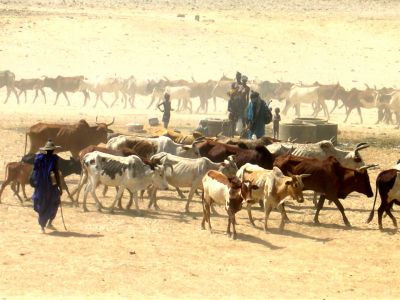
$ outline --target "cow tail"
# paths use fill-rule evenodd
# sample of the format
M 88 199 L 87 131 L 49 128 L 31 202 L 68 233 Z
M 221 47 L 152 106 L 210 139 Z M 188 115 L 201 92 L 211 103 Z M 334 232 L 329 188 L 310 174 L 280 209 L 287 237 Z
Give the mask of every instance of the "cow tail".
M 373 207 L 367 220 L 366 223 L 370 223 L 372 220 L 374 216 L 375 207 L 377 196 L 377 191 L 378 185 L 377 183 L 376 188 L 374 202 Z
M 25 136 L 25 144 L 24 151 L 24 155 L 26 155 L 27 146 L 27 142 L 28 134 L 26 131 Z

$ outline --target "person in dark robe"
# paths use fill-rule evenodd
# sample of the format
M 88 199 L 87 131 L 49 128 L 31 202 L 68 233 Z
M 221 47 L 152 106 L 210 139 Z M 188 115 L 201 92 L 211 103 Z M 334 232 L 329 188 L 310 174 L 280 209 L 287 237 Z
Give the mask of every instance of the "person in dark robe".
M 239 105 L 239 98 L 237 92 L 237 87 L 235 83 L 231 83 L 231 89 L 228 93 L 229 98 L 228 103 L 228 117 L 230 122 L 229 135 L 229 136 L 233 137 L 236 131 L 236 126 L 238 121 L 241 114 L 240 108 Z
M 45 233 L 46 224 L 49 229 L 55 229 L 52 224 L 52 222 L 56 216 L 58 208 L 60 204 L 60 196 L 62 195 L 62 191 L 58 168 L 58 155 L 54 154 L 54 150 L 61 147 L 55 145 L 51 140 L 48 140 L 44 147 L 40 148 L 42 153 L 37 154 L 34 161 L 34 166 L 32 175 L 35 188 L 32 198 L 34 203 L 34 209 L 38 214 L 38 221 L 41 228 L 41 232 Z
M 171 107 L 170 95 L 167 93 L 165 93 L 164 96 L 164 102 L 163 102 L 158 105 L 158 109 L 162 112 L 163 112 L 162 122 L 164 123 L 164 128 L 167 130 L 170 119 L 170 112 L 174 110 Z M 163 106 L 163 110 L 159 107 Z
M 254 134 L 258 139 L 265 135 L 265 126 L 264 117 L 262 109 L 263 104 L 258 92 L 252 92 L 250 98 L 251 100 L 247 108 L 247 128 L 249 129 L 248 133 L 248 137 L 250 140 Z

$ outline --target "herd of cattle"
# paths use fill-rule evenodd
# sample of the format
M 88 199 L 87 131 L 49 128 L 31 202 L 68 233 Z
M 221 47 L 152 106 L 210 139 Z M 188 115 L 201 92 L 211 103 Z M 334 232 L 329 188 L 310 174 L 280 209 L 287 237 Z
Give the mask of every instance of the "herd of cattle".
M 148 108 L 161 99 L 165 92 L 169 92 L 171 100 L 179 100 L 178 109 L 193 112 L 191 99 L 199 97 L 200 103 L 196 111 L 207 113 L 209 99 L 213 99 L 216 111 L 216 97 L 227 99 L 227 92 L 234 80 L 223 76 L 218 81 L 212 80 L 205 82 L 197 82 L 192 78 L 191 82 L 184 80 L 170 80 L 166 77 L 158 80 L 151 79 L 143 80 L 137 80 L 132 76 L 128 78 L 113 77 L 90 80 L 82 76 L 49 78 L 45 76 L 41 78 L 15 80 L 15 74 L 10 71 L 0 71 L 0 88 L 7 87 L 7 94 L 4 104 L 8 101 L 10 94 L 14 93 L 19 104 L 19 96 L 24 93 L 26 102 L 27 90 L 35 90 L 34 103 L 41 92 L 46 104 L 45 86 L 56 92 L 55 105 L 62 93 L 70 106 L 70 102 L 67 93 L 83 92 L 84 97 L 83 106 L 90 98 L 90 92 L 96 96 L 95 108 L 99 99 L 107 108 L 109 104 L 103 99 L 103 93 L 112 93 L 116 96 L 110 107 L 111 107 L 121 98 L 125 108 L 129 105 L 133 109 L 136 95 L 152 96 Z M 286 103 L 282 114 L 286 114 L 291 107 L 295 108 L 296 115 L 300 116 L 300 103 L 311 103 L 314 110 L 313 116 L 317 116 L 322 109 L 327 119 L 337 106 L 340 99 L 346 111 L 345 123 L 354 108 L 358 111 L 361 123 L 363 122 L 361 108 L 377 108 L 378 112 L 377 123 L 384 122 L 390 124 L 394 123 L 392 116 L 394 114 L 396 118 L 396 124 L 400 127 L 400 91 L 393 88 L 370 88 L 367 84 L 365 91 L 354 88 L 348 91 L 339 84 L 322 84 L 316 82 L 308 86 L 300 83 L 260 81 L 254 80 L 248 83 L 251 89 L 259 92 L 263 99 L 277 99 Z M 334 100 L 334 105 L 330 113 L 326 104 L 326 100 Z
M 278 209 L 281 214 L 280 230 L 288 219 L 285 209 L 285 202 L 289 197 L 298 202 L 304 202 L 303 191 L 308 190 L 314 191 L 316 210 L 314 221 L 319 224 L 318 216 L 326 199 L 333 202 L 340 211 L 346 226 L 351 226 L 339 199 L 345 199 L 351 192 L 357 192 L 371 198 L 374 194 L 371 187 L 368 169 L 377 165 L 366 164 L 359 153 L 369 145 L 361 142 L 352 151 L 345 151 L 337 148 L 328 140 L 312 144 L 283 143 L 268 137 L 264 137 L 258 140 L 241 140 L 233 138 L 221 137 L 211 139 L 168 131 L 163 136 L 147 137 L 122 135 L 115 133 L 108 127 L 114 123 L 97 123 L 92 127 L 84 120 L 80 120 L 76 125 L 39 123 L 32 126 L 26 134 L 30 147 L 28 152 L 20 162 L 7 163 L 5 180 L 0 189 L 0 197 L 5 187 L 10 184 L 12 189 L 21 202 L 23 201 L 19 194 L 20 185 L 26 200 L 25 185 L 28 183 L 35 154 L 49 138 L 62 147 L 60 151 L 70 151 L 72 155 L 68 160 L 60 158 L 59 166 L 63 185 L 73 203 L 78 204 L 80 190 L 84 188 L 83 209 L 87 211 L 86 202 L 89 194 L 93 197 L 99 210 L 104 208 L 96 194 L 96 188 L 100 185 L 104 185 L 103 195 L 107 192 L 106 187 L 116 187 L 116 195 L 112 205 L 106 209 L 113 211 L 116 205 L 122 209 L 121 199 L 125 188 L 131 194 L 126 209 L 130 208 L 133 200 L 138 211 L 138 191 L 142 197 L 146 189 L 149 196 L 149 206 L 159 210 L 157 203 L 157 191 L 174 187 L 183 199 L 181 188 L 190 188 L 185 208 L 186 212 L 190 212 L 190 203 L 197 190 L 202 190 L 203 219 L 201 224 L 204 229 L 206 221 L 211 231 L 210 215 L 214 204 L 224 206 L 228 214 L 228 235 L 233 230 L 233 237 L 236 236 L 235 223 L 235 213 L 244 206 L 247 210 L 250 222 L 254 225 L 250 207 L 255 203 L 262 203 L 265 211 L 265 230 L 267 230 L 268 217 L 272 209 Z M 383 212 L 388 215 L 397 229 L 397 223 L 391 211 L 393 204 L 400 204 L 400 162 L 393 169 L 382 171 L 377 178 L 376 182 L 381 198 L 381 204 L 378 210 L 378 222 L 381 230 Z M 71 174 L 80 174 L 80 180 L 76 189 L 70 193 L 64 179 Z M 368 221 L 372 221 L 377 193 L 375 193 L 374 205 Z M 104 143 L 105 147 L 97 145 Z

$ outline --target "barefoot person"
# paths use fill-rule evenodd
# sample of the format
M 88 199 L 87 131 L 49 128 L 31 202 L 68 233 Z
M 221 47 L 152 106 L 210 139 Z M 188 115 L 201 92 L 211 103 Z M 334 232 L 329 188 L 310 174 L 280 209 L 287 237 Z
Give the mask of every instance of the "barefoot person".
M 34 163 L 33 175 L 33 180 L 35 188 L 34 193 L 32 198 L 34 202 L 34 210 L 39 214 L 38 221 L 41 228 L 41 232 L 45 233 L 46 224 L 48 228 L 54 229 L 52 223 L 57 213 L 58 208 L 60 204 L 60 197 L 62 194 L 62 190 L 60 182 L 58 167 L 58 156 L 52 152 L 59 147 L 50 140 L 48 140 L 44 147 L 40 148 L 41 151 L 46 153 L 40 153 L 36 155 Z
M 172 109 L 171 108 L 170 94 L 166 93 L 164 95 L 164 102 L 163 102 L 158 105 L 158 109 L 162 112 L 163 112 L 162 122 L 164 123 L 164 128 L 167 130 L 170 119 L 170 112 L 174 110 Z M 165 108 L 163 110 L 159 107 L 162 106 Z

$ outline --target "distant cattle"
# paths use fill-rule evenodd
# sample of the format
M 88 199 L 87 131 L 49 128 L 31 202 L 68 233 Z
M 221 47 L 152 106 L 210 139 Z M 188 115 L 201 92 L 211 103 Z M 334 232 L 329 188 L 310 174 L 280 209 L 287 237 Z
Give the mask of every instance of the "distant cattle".
M 5 87 L 6 87 L 7 91 L 7 94 L 4 104 L 6 104 L 8 100 L 11 93 L 12 92 L 13 92 L 17 100 L 18 105 L 19 103 L 19 97 L 16 90 L 14 85 L 15 83 L 15 74 L 12 72 L 8 70 L 4 70 L 6 71 L 0 71 L 0 88 Z
M 68 77 L 58 76 L 55 78 L 50 78 L 45 76 L 43 86 L 51 88 L 56 94 L 56 98 L 54 104 L 55 106 L 61 93 L 62 93 L 70 106 L 70 102 L 68 97 L 67 92 L 71 92 L 74 93 L 79 91 L 83 93 L 85 98 L 84 99 L 84 106 L 89 98 L 89 94 L 86 90 L 81 88 L 81 84 L 85 76 L 80 76 Z
M 26 135 L 25 145 L 29 136 L 30 141 L 30 148 L 28 153 L 35 153 L 45 144 L 48 139 L 52 139 L 54 143 L 62 147 L 57 151 L 70 151 L 74 158 L 79 158 L 79 151 L 88 146 L 107 142 L 107 133 L 112 132 L 108 127 L 114 123 L 114 119 L 111 123 L 97 123 L 97 117 L 95 126 L 90 126 L 85 120 L 81 120 L 76 124 L 71 125 L 65 124 L 60 124 L 38 123 L 30 127 Z
M 199 97 L 200 102 L 199 106 L 196 111 L 196 113 L 199 113 L 201 109 L 205 113 L 209 112 L 208 111 L 208 100 L 213 97 L 212 96 L 212 92 L 215 86 L 216 82 L 217 81 L 211 80 L 206 81 L 208 82 L 202 82 L 200 83 L 196 82 L 190 83 L 189 88 L 190 86 L 190 97 L 194 98 L 195 97 Z
M 246 181 L 242 182 L 236 177 L 228 177 L 218 171 L 212 170 L 206 173 L 202 180 L 203 190 L 202 200 L 203 206 L 203 219 L 201 225 L 203 230 L 205 227 L 205 221 L 208 222 L 210 233 L 211 231 L 210 215 L 211 215 L 210 209 L 212 204 L 216 204 L 224 207 L 228 215 L 228 221 L 227 234 L 231 237 L 231 224 L 233 228 L 233 239 L 236 239 L 236 229 L 235 227 L 236 223 L 235 214 L 241 210 L 243 202 L 247 203 L 252 201 L 252 191 L 259 188 Z
M 390 169 L 381 172 L 377 177 L 376 182 L 376 191 L 378 189 L 381 200 L 381 204 L 378 210 L 378 219 L 379 229 L 383 231 L 382 220 L 382 216 L 384 212 L 390 217 L 397 231 L 397 222 L 391 211 L 391 209 L 394 203 L 400 206 L 400 170 L 394 169 Z M 368 218 L 367 223 L 371 222 L 374 216 L 375 205 L 377 196 L 377 192 L 375 192 L 375 197 L 373 207 Z
M 25 99 L 25 103 L 27 103 L 27 90 L 35 90 L 35 95 L 34 99 L 32 103 L 36 103 L 35 102 L 38 97 L 39 91 L 40 91 L 44 99 L 44 103 L 46 104 L 46 95 L 44 91 L 44 80 L 42 79 L 35 78 L 33 79 L 24 79 L 16 80 L 14 84 L 17 89 L 19 89 L 19 93 L 18 96 L 19 96 L 23 93 L 24 93 Z
M 124 80 L 120 77 L 110 77 L 108 78 L 104 78 L 92 80 L 83 79 L 80 84 L 80 90 L 88 90 L 92 92 L 96 95 L 96 101 L 93 107 L 96 107 L 99 99 L 100 99 L 108 109 L 109 105 L 105 101 L 103 97 L 103 93 L 113 93 L 115 97 L 113 103 L 112 101 L 111 108 L 119 98 L 121 92 L 122 93 L 122 97 L 125 103 L 125 108 L 127 104 L 127 97 L 122 91 L 124 87 Z
M 319 223 L 318 217 L 326 199 L 333 201 L 341 213 L 346 226 L 351 226 L 345 214 L 344 209 L 339 199 L 344 199 L 352 192 L 359 192 L 369 197 L 373 196 L 367 169 L 374 165 L 364 166 L 356 170 L 343 167 L 336 158 L 332 157 L 322 160 L 314 158 L 298 157 L 291 155 L 285 155 L 279 157 L 275 160 L 274 165 L 280 168 L 284 174 L 311 174 L 311 176 L 303 179 L 304 190 L 311 190 L 321 194 L 314 219 L 314 223 Z

